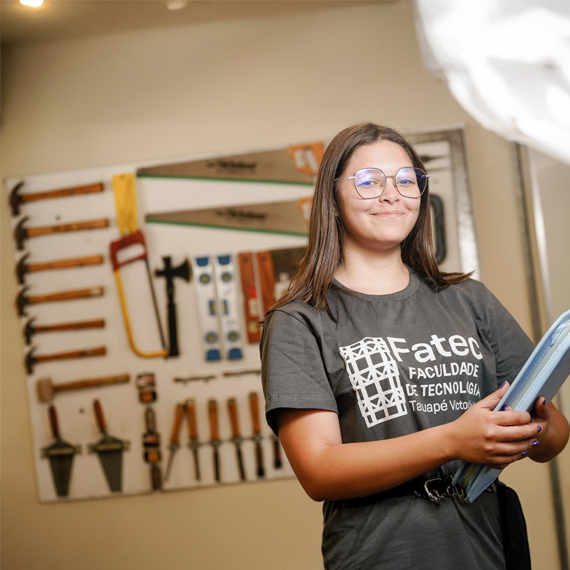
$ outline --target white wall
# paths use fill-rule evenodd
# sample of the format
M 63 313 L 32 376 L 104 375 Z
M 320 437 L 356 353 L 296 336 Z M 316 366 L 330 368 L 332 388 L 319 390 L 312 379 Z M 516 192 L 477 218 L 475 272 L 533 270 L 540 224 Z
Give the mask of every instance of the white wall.
M 445 87 L 424 71 L 415 36 L 411 2 L 364 5 L 296 16 L 253 19 L 47 43 L 5 50 L 2 83 L 2 177 L 6 178 L 119 163 L 285 145 L 301 141 L 327 139 L 349 124 L 367 119 L 405 130 L 465 124 L 484 280 L 528 330 L 530 321 L 509 145 L 477 125 L 458 107 Z M 23 347 L 13 303 L 17 291 L 13 271 L 13 246 L 9 230 L 9 214 L 2 199 L 2 484 L 2 561 L 4 570 L 134 568 L 140 570 L 164 568 L 309 570 L 320 567 L 320 506 L 306 498 L 295 480 L 138 497 L 41 506 L 36 499 L 30 431 L 21 358 Z M 508 476 L 518 487 L 528 514 L 535 570 L 550 570 L 558 566 L 550 552 L 555 550 L 545 468 L 523 461 Z

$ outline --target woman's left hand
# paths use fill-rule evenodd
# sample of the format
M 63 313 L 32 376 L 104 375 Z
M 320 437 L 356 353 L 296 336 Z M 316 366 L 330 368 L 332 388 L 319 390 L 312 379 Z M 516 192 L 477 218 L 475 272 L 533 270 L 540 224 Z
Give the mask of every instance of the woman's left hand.
M 556 408 L 553 403 L 547 404 L 544 396 L 540 396 L 537 400 L 534 408 L 531 414 L 531 425 L 536 425 L 537 433 L 536 437 L 537 443 L 533 449 L 529 451 L 528 456 L 538 462 L 544 462 L 548 461 L 557 455 L 565 446 L 568 440 L 569 434 L 569 428 L 567 420 Z

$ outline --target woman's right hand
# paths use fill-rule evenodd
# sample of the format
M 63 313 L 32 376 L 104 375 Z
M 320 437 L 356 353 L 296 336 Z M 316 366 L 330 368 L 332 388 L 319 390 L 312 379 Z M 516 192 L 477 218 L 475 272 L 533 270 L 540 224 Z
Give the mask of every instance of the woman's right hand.
M 449 424 L 452 449 L 451 453 L 455 458 L 474 463 L 485 464 L 497 469 L 503 469 L 508 465 L 524 457 L 537 443 L 537 426 L 531 423 L 531 415 L 527 412 L 520 412 L 509 409 L 495 412 L 494 409 L 508 389 L 508 383 L 504 383 L 502 387 L 467 410 L 460 418 Z

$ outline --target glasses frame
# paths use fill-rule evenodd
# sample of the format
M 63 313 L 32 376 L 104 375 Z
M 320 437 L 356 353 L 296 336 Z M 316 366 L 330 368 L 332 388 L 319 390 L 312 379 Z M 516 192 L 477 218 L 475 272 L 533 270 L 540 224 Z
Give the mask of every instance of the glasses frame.
M 354 176 L 336 179 L 335 181 L 339 181 L 353 179 L 354 181 L 354 188 L 361 199 L 375 199 L 381 197 L 385 190 L 387 185 L 387 179 L 392 178 L 394 186 L 400 196 L 410 199 L 417 199 L 421 197 L 427 188 L 427 181 L 425 186 L 418 196 L 406 196 L 400 191 L 396 182 L 396 178 L 401 171 L 408 168 L 411 168 L 415 170 L 419 170 L 424 173 L 427 179 L 429 179 L 429 175 L 423 170 L 416 167 L 411 166 L 400 168 L 395 175 L 386 175 L 381 169 L 373 167 L 362 168 L 357 171 Z M 363 170 L 375 170 L 381 172 L 384 177 L 385 181 L 382 191 L 378 195 L 371 197 L 364 197 L 360 194 L 356 185 L 356 175 Z

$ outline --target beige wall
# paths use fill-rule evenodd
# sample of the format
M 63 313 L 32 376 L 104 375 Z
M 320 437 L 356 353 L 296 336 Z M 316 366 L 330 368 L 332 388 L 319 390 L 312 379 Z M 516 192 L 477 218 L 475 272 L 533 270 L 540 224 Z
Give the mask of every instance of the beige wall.
M 406 130 L 455 125 L 465 125 L 484 280 L 529 332 L 530 322 L 509 144 L 476 125 L 453 100 L 447 89 L 424 71 L 413 24 L 412 3 L 404 2 L 358 6 L 277 18 L 270 17 L 47 43 L 4 51 L 2 85 L 2 178 L 169 157 L 281 146 L 300 141 L 326 139 L 353 122 L 370 120 Z M 32 449 L 21 358 L 23 347 L 13 303 L 16 293 L 9 219 L 5 198 L 1 201 L 2 305 L 2 561 L 4 570 L 134 568 L 141 570 L 164 568 L 309 570 L 320 567 L 320 506 L 306 498 L 294 480 L 128 498 L 49 505 L 37 503 L 32 457 L 37 450 Z M 551 570 L 557 567 L 545 467 L 524 461 L 506 475 L 518 487 L 528 514 L 535 570 Z

